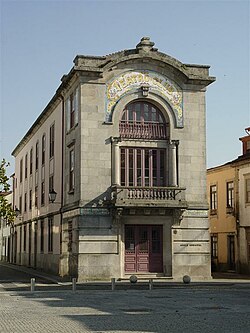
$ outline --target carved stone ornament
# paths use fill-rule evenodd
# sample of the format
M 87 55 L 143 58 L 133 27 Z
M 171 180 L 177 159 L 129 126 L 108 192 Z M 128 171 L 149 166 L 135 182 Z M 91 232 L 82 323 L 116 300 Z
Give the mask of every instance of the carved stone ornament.
M 173 225 L 180 225 L 181 222 L 183 218 L 183 215 L 185 211 L 185 209 L 174 209 L 173 213 L 173 217 L 174 221 Z

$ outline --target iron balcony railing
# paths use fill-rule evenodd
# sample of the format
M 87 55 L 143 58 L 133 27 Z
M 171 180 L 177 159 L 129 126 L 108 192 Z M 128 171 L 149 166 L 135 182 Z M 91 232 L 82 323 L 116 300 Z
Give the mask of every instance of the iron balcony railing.
M 148 123 L 136 122 L 120 121 L 119 127 L 119 131 L 121 138 L 136 139 L 166 139 L 167 137 L 167 128 L 166 124 L 162 123 Z

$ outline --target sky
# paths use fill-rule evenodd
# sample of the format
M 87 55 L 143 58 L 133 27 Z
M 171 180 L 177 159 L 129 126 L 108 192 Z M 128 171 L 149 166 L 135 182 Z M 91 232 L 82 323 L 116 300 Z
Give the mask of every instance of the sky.
M 4 158 L 11 163 L 10 171 L 14 171 L 14 159 L 10 154 L 46 106 L 60 84 L 61 77 L 72 68 L 74 59 L 77 54 L 90 55 L 106 55 L 121 50 L 134 48 L 143 36 L 149 36 L 159 50 L 175 58 L 184 63 L 210 65 L 210 75 L 216 77 L 216 82 L 208 86 L 206 99 L 207 115 L 207 168 L 223 164 L 238 157 L 241 153 L 241 144 L 238 138 L 246 135 L 244 129 L 250 126 L 250 2 L 242 0 L 226 1 L 222 0 L 176 1 L 163 0 L 159 1 L 149 0 L 117 1 L 91 1 L 43 0 L 23 1 L 0 0 L 0 38 L 1 53 L 0 58 L 0 159 Z

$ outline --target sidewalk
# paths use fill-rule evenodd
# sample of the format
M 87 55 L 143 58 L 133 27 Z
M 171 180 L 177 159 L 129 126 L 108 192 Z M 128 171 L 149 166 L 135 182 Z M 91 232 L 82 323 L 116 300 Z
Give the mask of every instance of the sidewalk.
M 242 283 L 246 284 L 250 284 L 250 275 L 243 275 L 233 272 L 216 272 L 211 275 L 213 275 L 212 279 L 206 280 L 191 280 L 191 285 L 207 286 L 210 285 L 212 286 L 218 284 L 218 285 L 227 284 L 229 285 Z M 64 285 L 68 285 L 72 283 L 72 281 L 64 281 L 61 277 L 37 270 L 23 266 L 21 266 L 5 262 L 0 262 L 0 265 L 19 271 L 24 272 L 35 277 L 41 278 L 55 284 Z M 159 279 L 155 278 L 153 280 L 154 284 L 168 286 L 177 286 L 184 285 L 183 281 L 171 279 L 163 277 Z M 76 284 L 83 284 L 91 286 L 94 290 L 94 286 L 98 290 L 101 286 L 110 285 L 112 281 L 105 281 L 91 281 L 79 282 Z M 123 279 L 119 282 L 119 278 L 115 284 L 123 286 L 122 285 L 126 286 L 131 284 L 129 280 Z M 142 280 L 138 279 L 137 285 L 144 285 L 149 283 L 149 280 Z

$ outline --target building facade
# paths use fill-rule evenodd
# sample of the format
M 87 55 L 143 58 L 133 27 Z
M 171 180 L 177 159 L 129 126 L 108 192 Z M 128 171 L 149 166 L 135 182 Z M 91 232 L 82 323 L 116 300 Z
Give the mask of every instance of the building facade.
M 209 215 L 211 242 L 211 254 L 212 270 L 217 271 L 236 271 L 243 274 L 250 274 L 250 128 L 246 128 L 247 135 L 241 138 L 242 144 L 242 153 L 238 158 L 223 165 L 208 169 L 207 172 L 207 190 L 209 201 Z
M 212 271 L 221 271 L 236 270 L 237 256 L 237 220 L 235 196 L 236 178 L 236 172 L 229 162 L 228 164 L 208 169 L 207 174 L 207 189 L 209 201 L 209 214 L 211 243 L 211 257 Z
M 236 174 L 236 178 L 238 181 L 237 202 L 238 214 L 238 242 L 239 264 L 239 271 L 244 274 L 250 274 L 250 126 L 246 130 L 247 135 L 239 139 L 242 143 L 242 155 L 237 158 L 231 165 L 235 168 Z
M 14 239 L 14 262 L 56 273 L 64 277 L 76 276 L 79 281 L 89 279 L 107 279 L 111 277 L 123 278 L 132 274 L 171 277 L 177 280 L 187 274 L 194 278 L 207 278 L 211 277 L 210 260 L 209 229 L 207 216 L 206 173 L 205 99 L 206 87 L 216 79 L 209 76 L 209 66 L 185 64 L 157 50 L 149 38 L 143 37 L 135 49 L 122 51 L 105 56 L 77 56 L 70 72 L 62 77 L 62 82 L 48 105 L 12 153 L 16 160 L 14 204 L 21 213 L 16 221 Z M 53 203 L 49 198 L 49 194 L 57 194 Z

